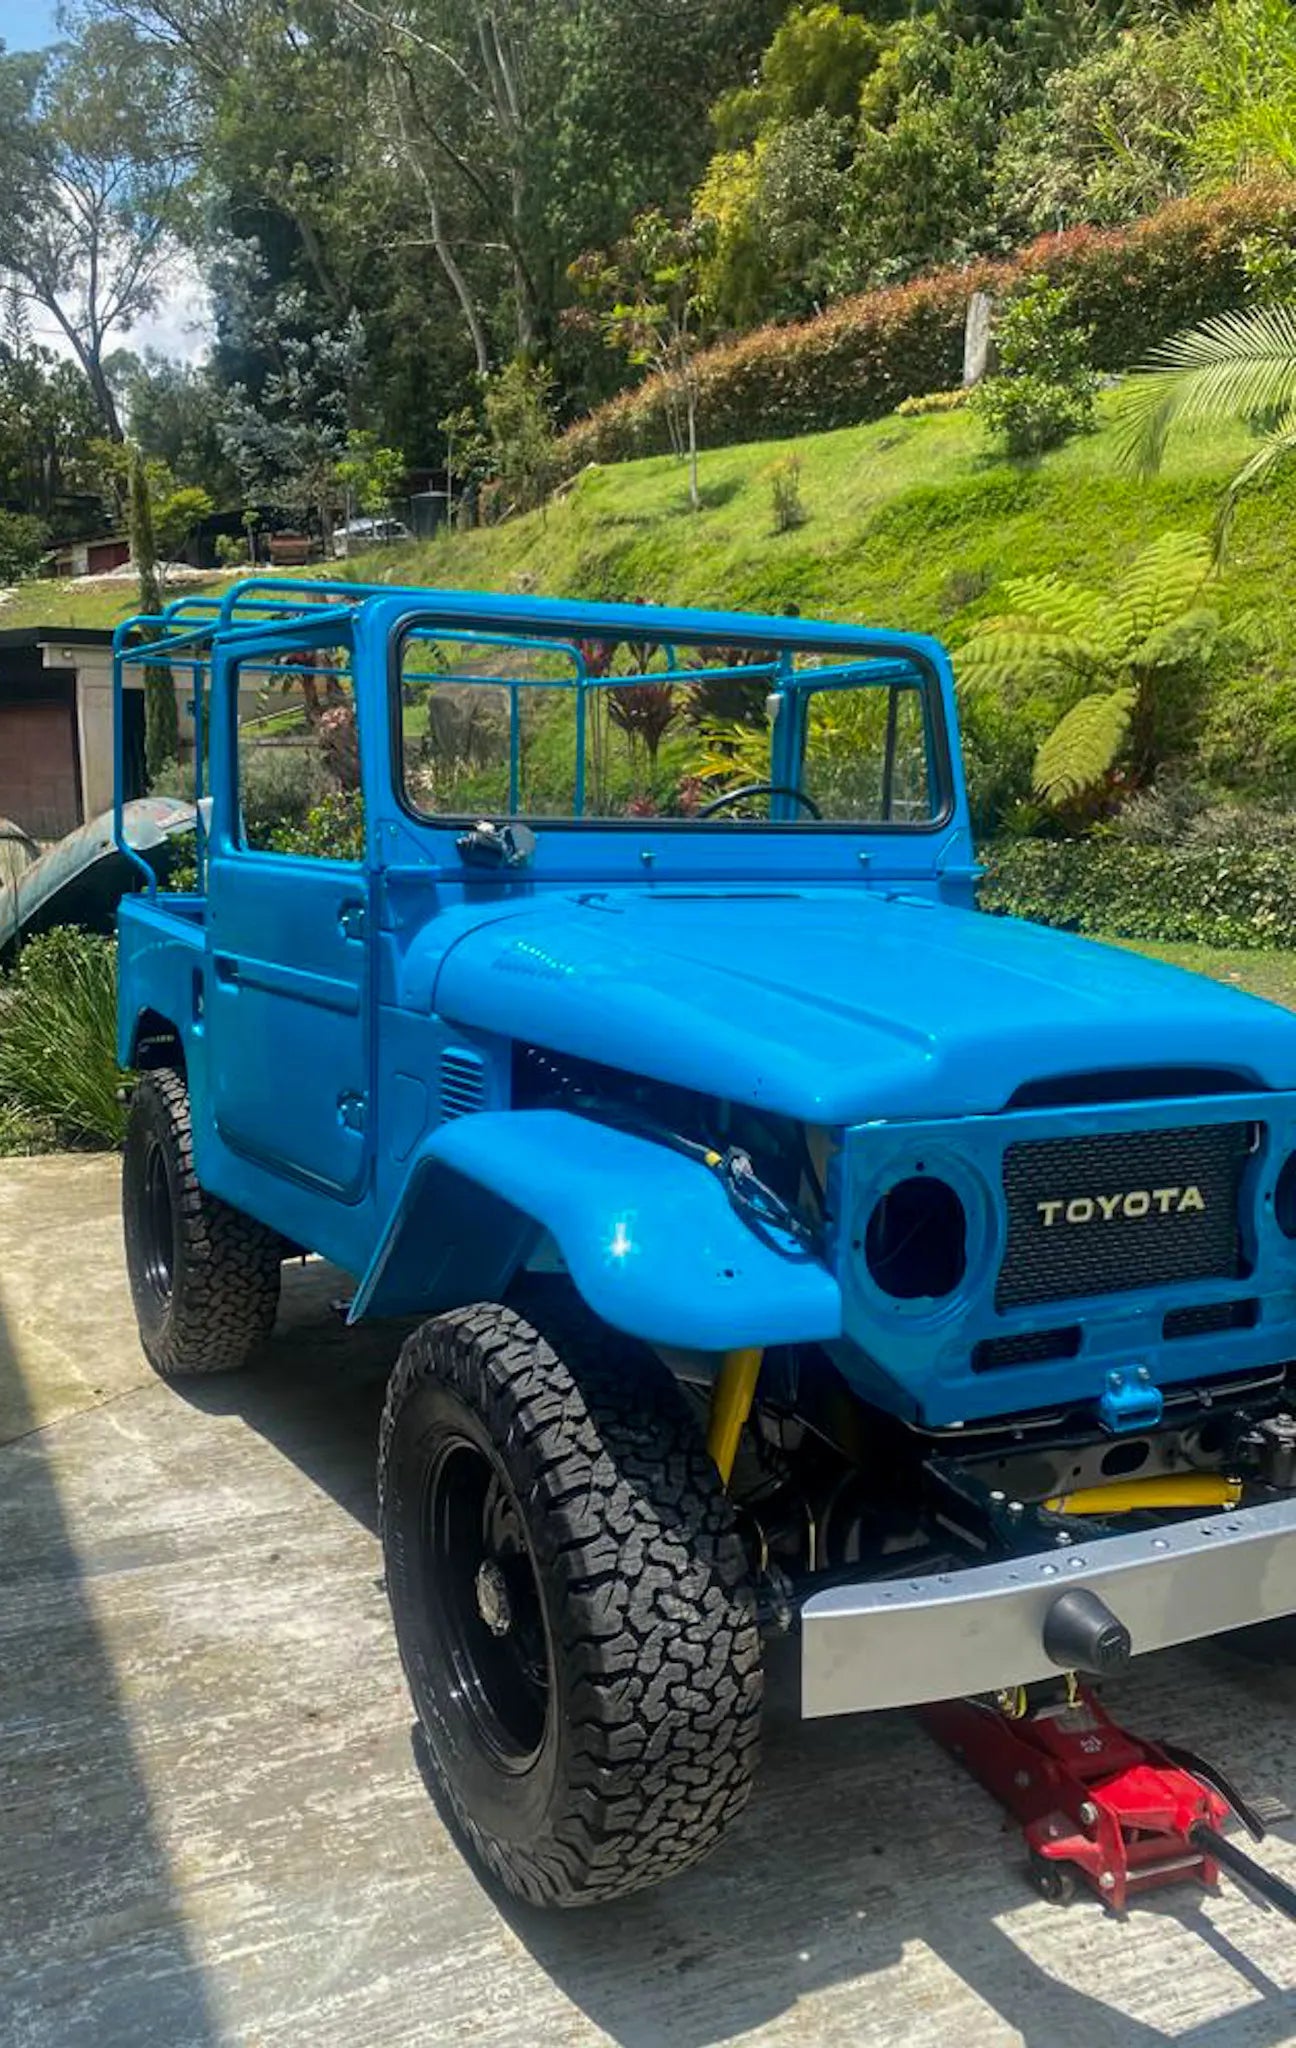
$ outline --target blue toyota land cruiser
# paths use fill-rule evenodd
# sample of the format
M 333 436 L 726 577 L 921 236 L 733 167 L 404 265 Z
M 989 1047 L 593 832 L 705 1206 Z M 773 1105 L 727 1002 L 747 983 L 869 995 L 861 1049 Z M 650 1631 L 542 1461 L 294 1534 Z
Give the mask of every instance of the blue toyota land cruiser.
M 164 1377 L 237 1369 L 273 1327 L 283 1258 L 316 1253 L 355 1276 L 350 1316 L 421 1316 L 393 1371 L 379 1442 L 381 1529 L 395 1629 L 434 1771 L 467 1846 L 527 1900 L 573 1906 L 659 1881 L 708 1851 L 747 1800 L 758 1753 L 764 1639 L 795 1631 L 808 1716 L 1023 1689 L 1296 1609 L 1296 1018 L 1246 996 L 1082 940 L 979 913 L 949 659 L 930 639 L 796 619 L 253 579 L 216 602 L 180 599 L 147 645 L 138 622 L 118 632 L 117 687 L 149 660 L 194 677 L 192 748 L 201 795 L 197 888 L 161 895 L 152 880 L 121 907 L 120 1060 L 136 1074 L 124 1163 L 125 1246 L 145 1351 Z M 315 789 L 350 840 L 288 853 L 259 826 L 267 775 Z

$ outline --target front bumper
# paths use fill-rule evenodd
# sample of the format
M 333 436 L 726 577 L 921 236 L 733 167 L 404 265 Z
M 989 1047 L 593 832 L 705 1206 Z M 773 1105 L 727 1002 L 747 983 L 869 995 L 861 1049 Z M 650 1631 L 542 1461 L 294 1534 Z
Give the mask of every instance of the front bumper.
M 1296 1497 L 1128 1535 L 1108 1536 L 1076 1547 L 932 1576 L 838 1586 L 810 1597 L 801 1608 L 803 1714 L 809 1719 L 856 1711 L 911 1706 L 1033 1682 L 1058 1675 L 1042 1644 L 1049 1608 L 1062 1592 L 1082 1586 L 1100 1597 L 1129 1630 L 1135 1655 L 1188 1642 L 1296 1612 Z

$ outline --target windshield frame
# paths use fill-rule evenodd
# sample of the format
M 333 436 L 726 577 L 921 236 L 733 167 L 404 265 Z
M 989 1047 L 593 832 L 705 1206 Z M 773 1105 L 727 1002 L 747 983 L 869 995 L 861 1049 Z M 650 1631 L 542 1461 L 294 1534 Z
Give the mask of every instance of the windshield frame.
M 770 780 L 776 780 L 780 751 L 794 738 L 802 760 L 810 697 L 817 691 L 867 687 L 885 689 L 888 682 L 920 690 L 931 801 L 930 815 L 922 819 L 845 820 L 798 817 L 754 819 L 686 816 L 548 816 L 504 809 L 492 814 L 498 822 L 518 822 L 543 835 L 600 832 L 643 835 L 646 830 L 723 837 L 895 837 L 910 840 L 940 834 L 955 820 L 956 790 L 944 696 L 938 666 L 919 645 L 871 639 L 867 649 L 847 638 L 809 650 L 780 642 L 779 621 L 771 618 L 762 634 L 733 632 L 724 637 L 701 628 L 679 633 L 679 641 L 690 646 L 749 646 L 773 659 L 749 664 L 753 679 L 764 673 L 793 716 L 779 716 L 770 735 Z M 408 790 L 402 690 L 407 645 L 414 638 L 552 650 L 572 661 L 576 679 L 546 685 L 522 683 L 516 687 L 557 687 L 580 691 L 635 684 L 629 676 L 591 678 L 572 631 L 532 620 L 501 631 L 494 621 L 477 626 L 429 606 L 426 611 L 411 609 L 392 620 L 387 634 L 389 742 L 393 794 L 402 813 L 420 829 L 458 832 L 480 821 L 481 811 L 429 812 L 420 807 Z M 786 666 L 799 652 L 832 658 L 832 668 L 792 671 Z M 698 673 L 690 667 L 649 672 L 643 681 L 658 683 Z M 878 672 L 867 684 L 858 680 L 860 670 L 893 670 L 889 678 Z

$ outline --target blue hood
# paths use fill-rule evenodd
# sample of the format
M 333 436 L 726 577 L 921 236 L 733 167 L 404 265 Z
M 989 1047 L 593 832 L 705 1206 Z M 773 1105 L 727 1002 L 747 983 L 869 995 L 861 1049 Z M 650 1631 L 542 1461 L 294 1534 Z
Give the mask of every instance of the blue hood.
M 821 1124 L 849 1124 L 873 1118 L 951 1116 L 1001 1110 L 1023 1084 L 1109 1069 L 1226 1068 L 1246 1087 L 1296 1088 L 1296 1016 L 1261 1001 L 1142 957 L 1025 923 L 866 890 L 778 894 L 671 893 L 646 889 L 533 899 L 473 928 L 444 954 L 436 980 L 435 1007 L 446 1019 Z

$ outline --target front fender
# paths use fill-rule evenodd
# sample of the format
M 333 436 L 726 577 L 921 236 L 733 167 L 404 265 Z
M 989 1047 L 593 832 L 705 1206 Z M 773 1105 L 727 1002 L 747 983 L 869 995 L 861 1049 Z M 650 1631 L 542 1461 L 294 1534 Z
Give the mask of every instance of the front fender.
M 355 1297 L 350 1316 L 436 1312 L 477 1299 L 499 1299 L 545 1235 L 551 1238 L 585 1304 L 606 1323 L 656 1345 L 707 1350 L 833 1340 L 841 1334 L 841 1293 L 831 1273 L 789 1237 L 758 1238 L 732 1207 L 720 1179 L 706 1167 L 669 1147 L 565 1111 L 480 1112 L 445 1124 L 421 1143 L 383 1238 Z

